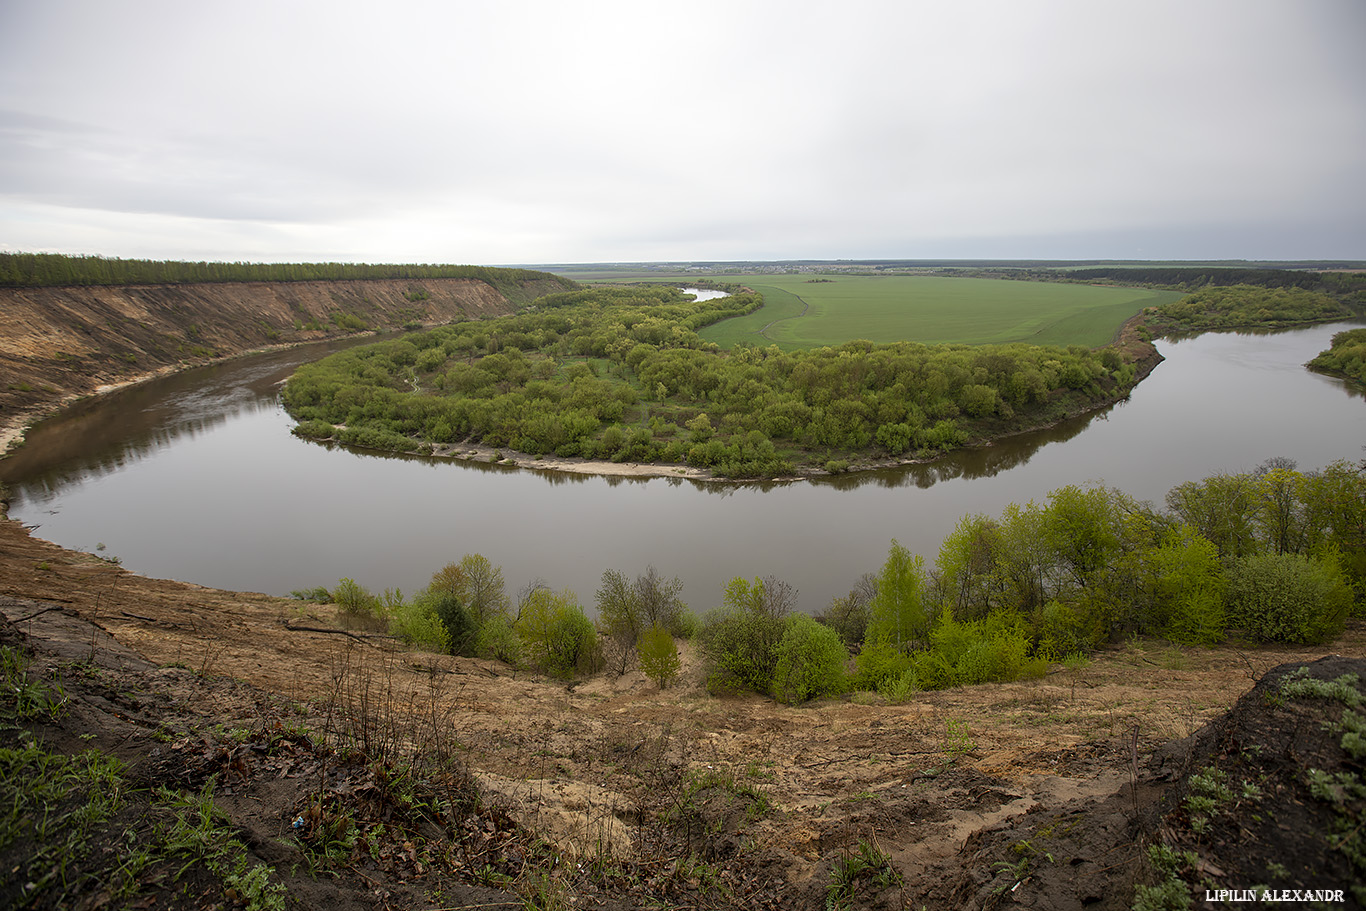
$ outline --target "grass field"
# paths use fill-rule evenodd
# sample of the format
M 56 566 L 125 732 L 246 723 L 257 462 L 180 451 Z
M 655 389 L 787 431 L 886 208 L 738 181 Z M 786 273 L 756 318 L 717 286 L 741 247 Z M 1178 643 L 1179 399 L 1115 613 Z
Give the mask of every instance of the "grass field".
M 1124 321 L 1145 307 L 1167 303 L 1185 296 L 1183 292 L 1007 280 L 918 276 L 818 276 L 800 275 L 714 277 L 746 284 L 765 294 L 765 306 L 755 313 L 707 327 L 701 335 L 725 347 L 745 341 L 791 349 L 836 345 L 857 338 L 877 342 L 912 341 L 928 343 L 993 344 L 1012 342 L 1095 347 L 1108 344 Z

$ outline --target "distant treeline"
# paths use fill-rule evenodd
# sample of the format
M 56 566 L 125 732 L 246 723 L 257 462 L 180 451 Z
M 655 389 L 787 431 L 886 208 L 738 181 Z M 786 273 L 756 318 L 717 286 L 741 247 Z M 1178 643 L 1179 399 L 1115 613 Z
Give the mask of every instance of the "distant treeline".
M 1266 288 L 1292 288 L 1323 293 L 1360 305 L 1366 305 L 1366 274 L 1351 272 L 1313 272 L 1297 270 L 1265 268 L 1157 267 L 1102 267 L 1059 271 L 1033 272 L 1018 276 L 1050 281 L 1065 280 L 1101 283 L 1113 283 L 1129 286 L 1142 285 L 1194 291 L 1206 288 L 1245 285 Z
M 481 281 L 501 290 L 527 281 L 554 280 L 567 287 L 573 284 L 548 273 L 522 269 L 508 269 L 466 265 L 420 264 L 183 262 L 27 253 L 0 253 L 0 287 L 34 287 L 95 286 L 235 282 L 274 282 L 412 279 L 467 279 Z

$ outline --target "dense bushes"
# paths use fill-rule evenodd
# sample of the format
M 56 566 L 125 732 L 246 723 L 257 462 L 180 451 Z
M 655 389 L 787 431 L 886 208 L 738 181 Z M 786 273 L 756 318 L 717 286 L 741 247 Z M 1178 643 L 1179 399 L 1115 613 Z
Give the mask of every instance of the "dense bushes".
M 918 690 L 1030 678 L 1101 645 L 1135 635 L 1159 636 L 1186 645 L 1213 646 L 1232 634 L 1252 640 L 1316 645 L 1335 638 L 1362 597 L 1366 552 L 1366 478 L 1362 468 L 1342 462 L 1305 474 L 1285 460 L 1272 460 L 1252 473 L 1215 476 L 1171 489 L 1165 512 L 1111 489 L 1069 486 L 1053 491 L 1044 504 L 1009 505 L 998 517 L 969 516 L 946 538 L 932 567 L 893 540 L 884 564 L 816 618 L 796 612 L 796 591 L 778 579 L 732 579 L 700 625 L 681 600 L 681 583 L 650 568 L 633 580 L 617 570 L 606 570 L 597 597 L 597 630 L 572 592 L 532 586 L 511 610 L 500 571 L 478 554 L 447 566 L 410 602 L 394 591 L 374 596 L 349 578 L 321 594 L 349 614 L 386 620 L 392 634 L 424 647 L 530 665 L 543 673 L 568 678 L 606 666 L 622 674 L 634 660 L 662 689 L 680 672 L 675 636 L 697 636 L 712 692 L 753 691 L 793 704 L 855 688 L 900 701 Z
M 1324 292 L 1292 287 L 1273 288 L 1240 284 L 1231 286 L 1207 288 L 1180 300 L 1154 309 L 1148 322 L 1155 330 L 1170 332 L 1189 332 L 1250 327 L 1275 328 L 1296 324 L 1344 319 L 1353 315 L 1348 307 Z
M 300 368 L 284 389 L 285 406 L 310 436 L 320 436 L 327 425 L 344 425 L 359 445 L 403 448 L 470 441 L 527 452 L 620 461 L 687 463 L 731 478 L 790 474 L 796 459 L 824 466 L 836 452 L 874 457 L 943 451 L 963 445 L 975 430 L 991 434 L 1020 421 L 1037 422 L 1068 408 L 1110 400 L 1132 385 L 1135 370 L 1113 351 L 1095 352 L 1079 347 L 874 345 L 863 340 L 804 352 L 742 346 L 725 353 L 696 334 L 698 327 L 760 307 L 762 300 L 750 291 L 703 303 L 689 300 L 674 288 L 609 288 L 548 296 L 517 316 L 445 326 L 402 339 L 351 349 Z
M 1303 644 L 1321 644 L 1341 634 L 1351 602 L 1351 593 L 1336 563 L 1293 554 L 1262 553 L 1245 556 L 1233 562 L 1228 571 L 1228 615 L 1230 624 L 1255 639 Z

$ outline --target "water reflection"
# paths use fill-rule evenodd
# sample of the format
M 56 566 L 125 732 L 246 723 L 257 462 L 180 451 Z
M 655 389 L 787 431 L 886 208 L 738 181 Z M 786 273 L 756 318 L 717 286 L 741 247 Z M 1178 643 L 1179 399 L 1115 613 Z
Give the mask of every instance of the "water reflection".
M 1123 404 L 929 463 L 801 481 L 701 482 L 681 477 L 595 476 L 471 461 L 372 452 L 294 438 L 277 400 L 278 383 L 318 349 L 217 365 L 81 404 L 31 432 L 28 445 L 0 465 L 13 497 L 11 515 L 65 546 L 89 549 L 102 541 L 134 571 L 221 587 L 283 594 L 350 576 L 373 590 L 421 588 L 439 566 L 475 551 L 503 568 L 511 590 L 535 576 L 575 591 L 589 606 L 606 567 L 634 575 L 650 563 L 685 582 L 684 598 L 699 612 L 713 607 L 729 577 L 775 575 L 799 589 L 804 609 L 819 610 L 880 564 L 893 537 L 932 563 L 942 539 L 966 513 L 997 514 L 1009 503 L 1040 499 L 1063 484 L 1097 481 L 1158 502 L 1173 485 L 1212 473 L 1250 469 L 1271 456 L 1289 456 L 1305 470 L 1360 456 L 1366 425 L 1360 390 L 1301 366 L 1325 346 L 1338 325 L 1273 336 L 1205 336 L 1161 345 L 1167 359 Z

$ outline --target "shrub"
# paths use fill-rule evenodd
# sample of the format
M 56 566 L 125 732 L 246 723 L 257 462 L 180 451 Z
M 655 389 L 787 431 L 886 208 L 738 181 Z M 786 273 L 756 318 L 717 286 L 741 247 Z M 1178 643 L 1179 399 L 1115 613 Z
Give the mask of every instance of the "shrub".
M 389 631 L 407 644 L 437 652 L 446 653 L 449 647 L 449 640 L 446 626 L 437 615 L 430 602 L 423 599 L 416 599 L 412 602 L 398 605 L 389 613 Z
M 473 617 L 459 597 L 450 591 L 434 590 L 418 600 L 430 603 L 431 610 L 441 623 L 446 633 L 447 650 L 451 655 L 473 656 L 479 628 Z
M 519 665 L 522 659 L 523 649 L 522 644 L 507 616 L 503 614 L 496 614 L 486 621 L 479 629 L 474 651 L 479 657 L 496 659 L 514 666 Z
M 1338 636 L 1344 627 L 1353 596 L 1336 561 L 1289 554 L 1255 554 L 1235 560 L 1228 570 L 1227 610 L 1229 625 L 1241 629 L 1253 639 L 1303 644 L 1321 644 Z
M 673 636 L 661 626 L 654 626 L 641 634 L 636 646 L 641 668 L 662 690 L 679 674 L 681 663 Z
M 577 673 L 589 673 L 597 669 L 601 662 L 601 653 L 595 630 L 571 591 L 556 593 L 540 587 L 528 596 L 515 627 L 524 644 L 526 656 L 534 666 L 547 674 L 565 679 L 571 678 Z
M 1047 669 L 1046 660 L 1029 657 L 1029 644 L 1020 617 L 997 611 L 984 620 L 959 623 L 946 613 L 931 634 L 932 649 L 914 656 L 913 663 L 917 683 L 923 689 L 934 689 L 990 682 L 1001 682 L 1043 676 Z
M 823 695 L 840 693 L 846 690 L 847 678 L 845 666 L 849 655 L 838 634 L 831 628 L 804 614 L 795 614 L 787 618 L 783 636 L 777 648 L 777 659 L 773 675 L 773 696 L 781 702 L 796 704 Z
M 879 692 L 885 696 L 884 690 L 911 669 L 911 658 L 885 641 L 864 646 L 857 656 L 856 663 L 856 671 L 853 681 L 854 688 Z
M 750 582 L 738 576 L 726 586 L 723 605 L 707 615 L 700 633 L 701 645 L 708 662 L 710 687 L 724 689 L 746 689 L 761 693 L 771 692 L 778 647 L 785 629 L 784 620 L 795 597 L 790 587 L 773 577 Z
M 331 593 L 331 601 L 349 613 L 366 616 L 374 616 L 376 612 L 377 602 L 373 595 L 360 585 L 350 578 L 341 578 Z

